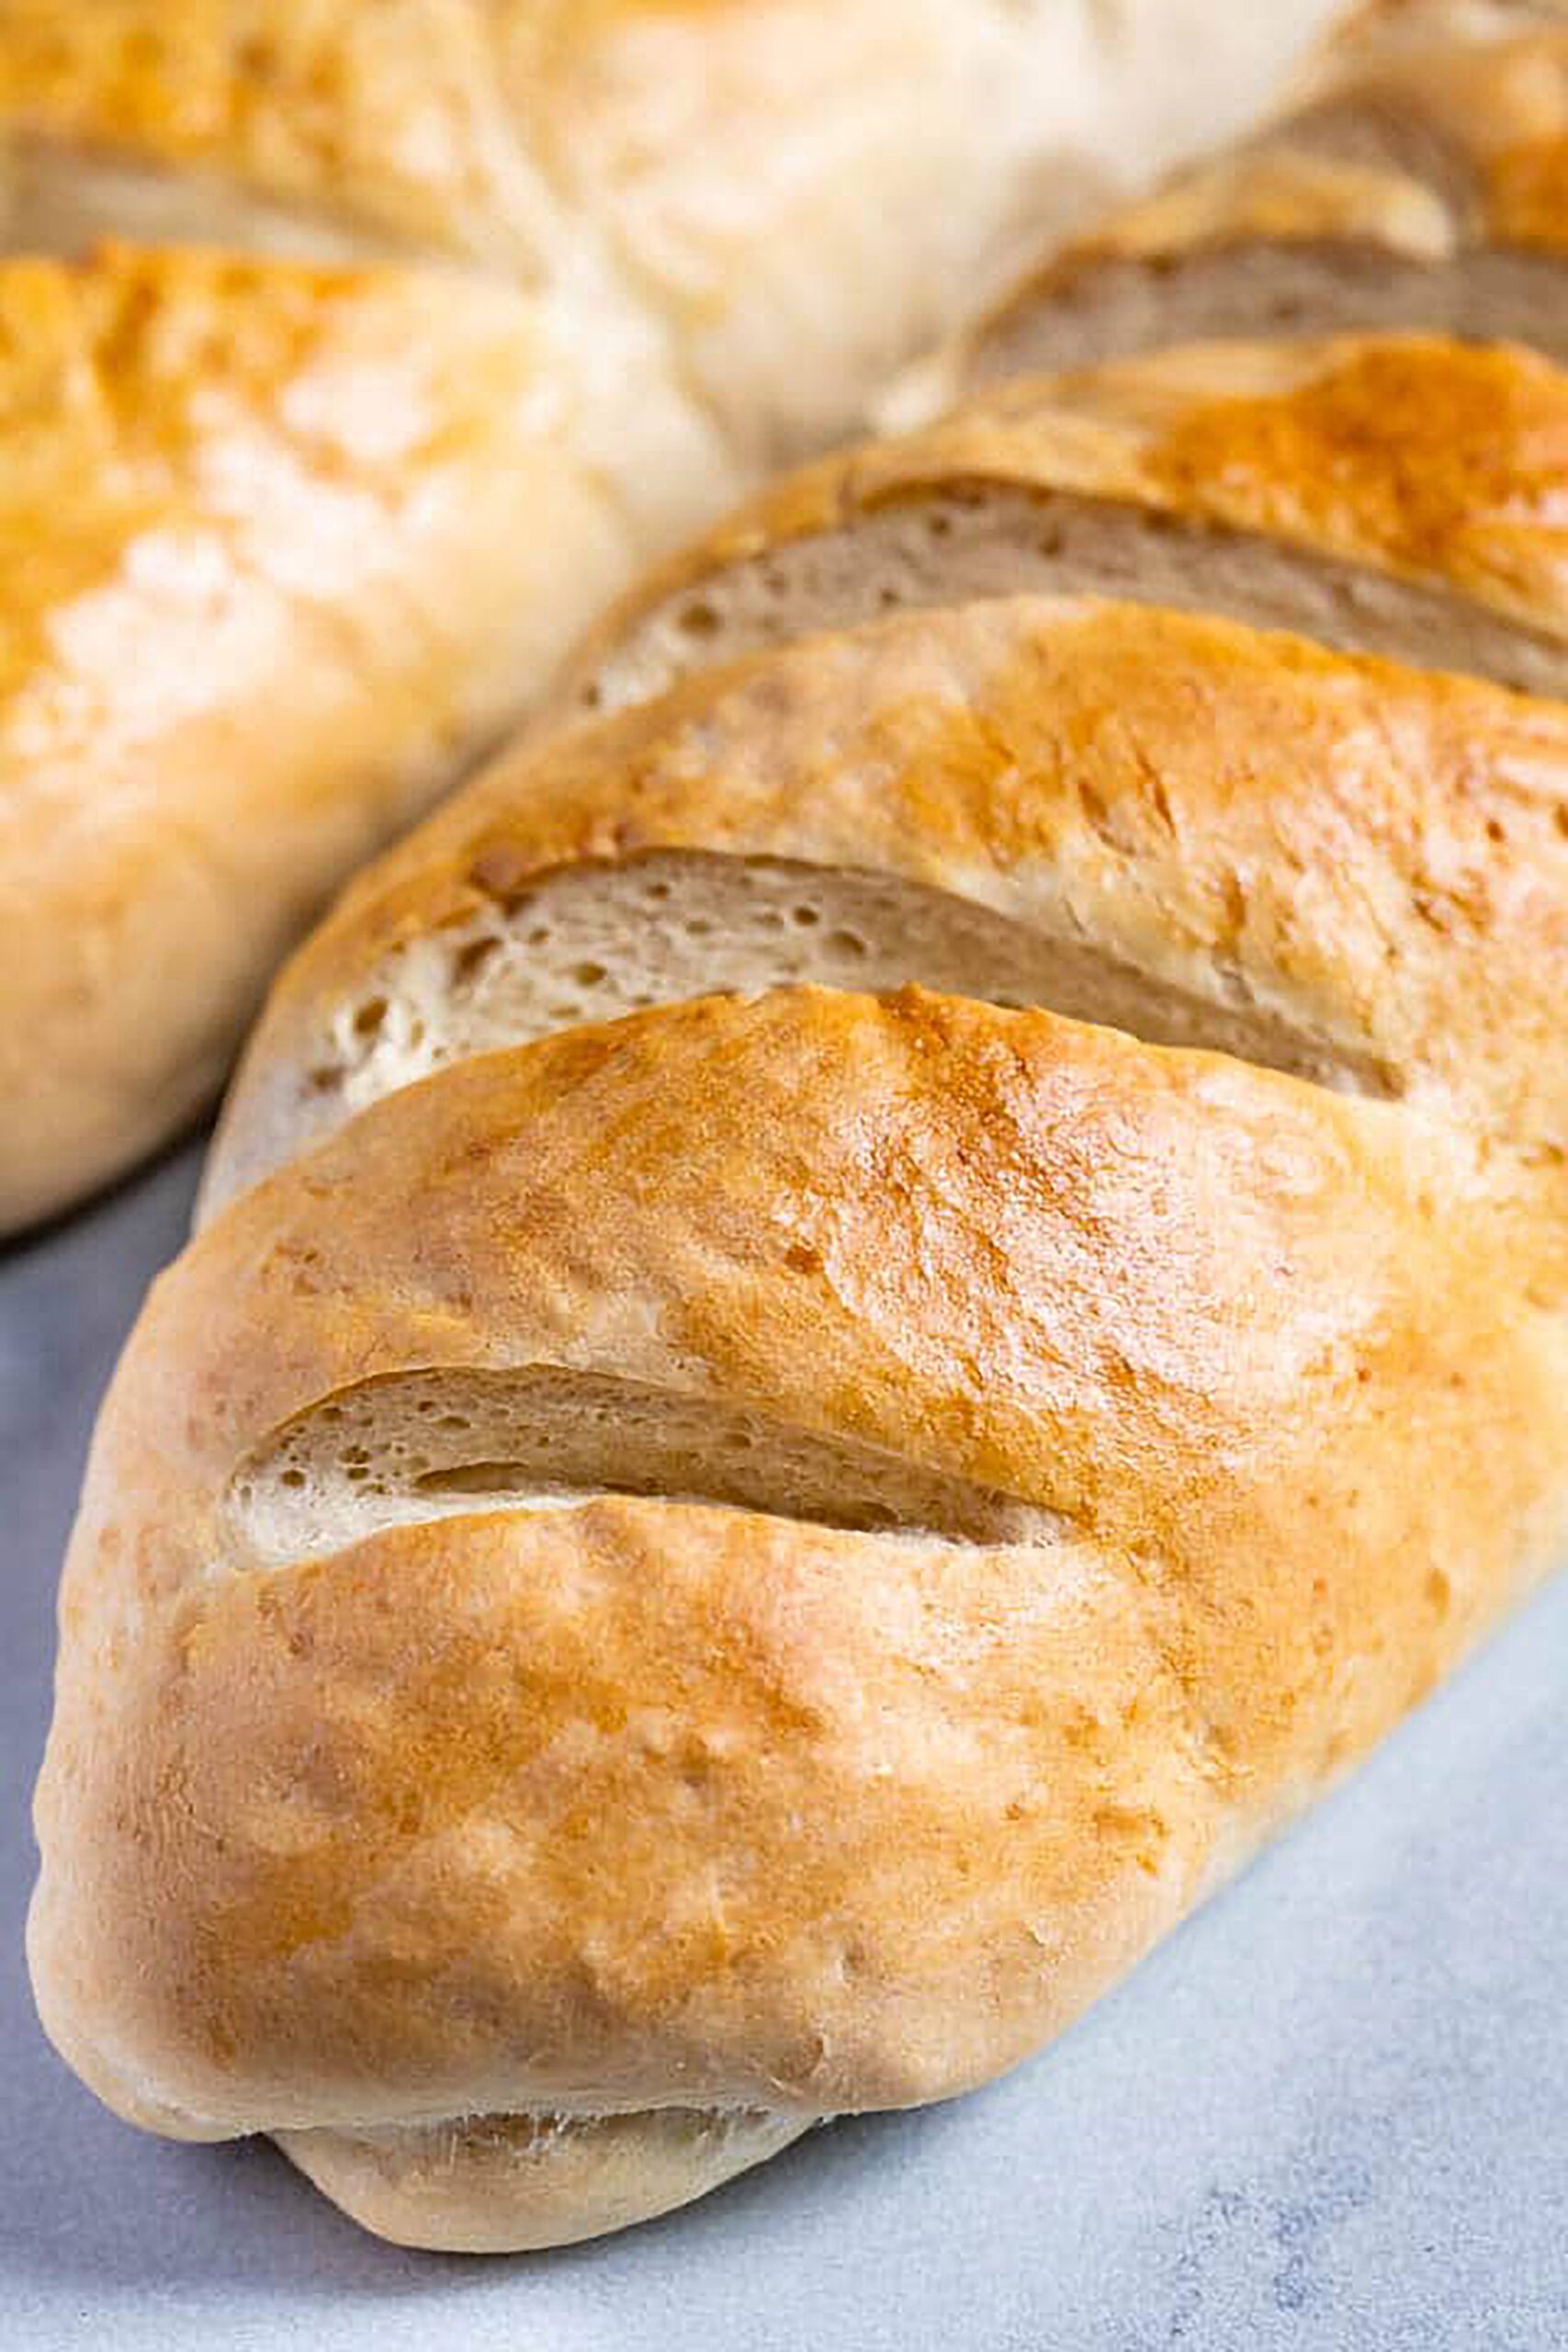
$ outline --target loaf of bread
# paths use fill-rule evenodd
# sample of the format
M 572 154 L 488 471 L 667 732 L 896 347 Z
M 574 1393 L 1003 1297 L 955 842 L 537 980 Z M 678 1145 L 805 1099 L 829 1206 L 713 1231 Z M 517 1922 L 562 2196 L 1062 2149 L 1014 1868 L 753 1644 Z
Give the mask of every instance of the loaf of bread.
M 592 612 L 649 555 L 721 509 L 766 462 L 841 434 L 887 372 L 971 307 L 1021 238 L 1078 212 L 1128 155 L 1145 168 L 1241 118 L 1325 13 L 1328 0 L 1288 0 L 1176 74 L 1213 0 L 0 0 L 0 433 L 11 650 L 0 693 L 0 903 L 10 927 L 14 986 L 0 994 L 0 1078 L 13 1113 L 0 1139 L 0 1235 L 62 1207 L 123 1170 L 209 1099 L 276 958 L 346 870 L 457 779 L 524 714 Z
M 1554 537 L 1568 384 L 1545 360 L 1412 338 L 1190 352 L 992 397 L 930 431 L 826 463 L 772 493 L 615 613 L 542 725 L 355 886 L 283 977 L 245 1062 L 210 1166 L 200 1235 L 156 1287 L 104 1408 L 64 1585 L 58 1708 L 40 1787 L 31 1958 L 44 2021 L 74 2068 L 122 2115 L 190 2139 L 262 2131 L 371 2229 L 416 2245 L 519 2249 L 593 2234 L 694 2197 L 834 2113 L 946 2098 L 1034 2050 L 1396 1720 L 1554 1560 L 1568 1522 L 1568 705 L 1551 696 L 1564 636 Z
M 562 640 L 623 578 L 633 552 L 711 478 L 715 458 L 651 379 L 640 440 L 611 478 L 588 441 L 594 400 L 573 348 L 524 297 L 498 281 L 390 267 L 367 272 L 184 251 L 107 247 L 85 266 L 17 261 L 0 269 L 0 527 L 14 553 L 0 707 L 0 913 L 8 949 L 0 1007 L 0 1231 L 30 1222 L 124 1168 L 209 1101 L 228 1067 L 237 1024 L 333 880 L 417 813 L 518 715 L 521 692 L 558 661 Z

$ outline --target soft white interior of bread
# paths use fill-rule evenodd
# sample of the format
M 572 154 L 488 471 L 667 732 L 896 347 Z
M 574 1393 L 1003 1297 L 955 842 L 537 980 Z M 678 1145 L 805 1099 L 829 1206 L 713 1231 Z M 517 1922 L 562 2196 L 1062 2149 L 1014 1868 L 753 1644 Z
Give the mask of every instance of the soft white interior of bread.
M 220 1135 L 209 1170 L 203 1215 L 293 1152 L 385 1095 L 474 1053 L 503 1048 L 579 1022 L 614 1018 L 658 1003 L 727 990 L 748 992 L 797 981 L 878 993 L 915 980 L 934 990 L 1013 1005 L 1037 1005 L 1166 1045 L 1217 1050 L 1346 1091 L 1384 1096 L 1393 1085 L 1371 1057 L 1258 1003 L 1239 971 L 1215 963 L 1205 994 L 1171 986 L 1071 933 L 1064 909 L 1052 931 L 1027 927 L 983 905 L 896 876 L 778 860 L 672 852 L 556 869 L 513 899 L 407 942 L 368 967 L 353 993 L 332 1001 L 288 1057 L 243 1095 L 239 1117 Z
M 1064 1525 L 1053 1510 L 942 1473 L 874 1445 L 791 1427 L 765 1414 L 631 1382 L 538 1364 L 507 1372 L 437 1369 L 376 1377 L 321 1400 L 275 1434 L 237 1473 L 229 1498 L 237 1533 L 254 1564 L 265 1567 L 332 1554 L 385 1526 L 480 1511 L 570 1506 L 594 1495 L 627 1495 L 750 1510 L 869 1533 L 922 1532 L 976 1544 L 1055 1541 Z
M 884 872 L 672 851 L 613 865 L 592 863 L 554 870 L 518 898 L 462 926 L 417 942 L 386 973 L 386 993 L 375 979 L 338 1012 L 332 1028 L 345 1091 L 355 1109 L 446 1062 L 525 1041 L 561 1027 L 724 989 L 748 993 L 797 981 L 876 993 L 916 980 L 929 989 L 1011 1006 L 1039 1005 L 1168 1045 L 1208 1047 L 1356 1091 L 1379 1091 L 1375 1072 L 1253 1003 L 1237 972 L 1216 973 L 1216 1001 L 1171 989 L 1085 940 L 1027 927 L 979 903 Z
M 1005 317 L 982 341 L 970 373 L 981 384 L 1028 373 L 1084 368 L 1164 345 L 1230 336 L 1255 338 L 1398 330 L 1439 333 L 1473 340 L 1516 340 L 1559 358 L 1568 356 L 1568 272 L 1551 256 L 1514 249 L 1484 248 L 1430 264 L 1403 257 L 1374 243 L 1247 239 L 1199 246 L 1189 254 L 1152 261 L 1105 258 L 1060 277 Z
M 846 628 L 894 609 L 935 606 L 1017 594 L 1097 594 L 1228 616 L 1257 626 L 1288 629 L 1337 650 L 1382 655 L 1417 667 L 1463 670 L 1525 690 L 1554 695 L 1568 689 L 1568 649 L 1456 595 L 1254 534 L 1192 525 L 1143 505 L 993 485 L 967 485 L 913 492 L 845 528 L 788 541 L 739 560 L 639 615 L 609 653 L 569 688 L 580 711 L 609 711 L 650 698 L 685 677 L 729 659 L 824 629 Z

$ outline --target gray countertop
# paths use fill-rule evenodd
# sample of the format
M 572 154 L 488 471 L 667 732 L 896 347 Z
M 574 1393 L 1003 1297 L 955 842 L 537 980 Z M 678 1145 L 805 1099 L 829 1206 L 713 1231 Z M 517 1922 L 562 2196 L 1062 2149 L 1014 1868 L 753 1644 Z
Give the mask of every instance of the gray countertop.
M 513 2263 L 422 2258 L 378 2245 L 336 2216 L 265 2145 L 192 2149 L 145 2140 L 101 2111 L 49 2052 L 34 2019 L 19 1946 L 33 1859 L 25 1810 L 46 1723 L 54 1579 L 95 1402 L 149 1276 L 177 1247 L 195 1177 L 188 1153 L 32 1247 L 0 1259 L 0 1710 L 4 1950 L 0 1971 L 0 2346 L 374 2346 L 375 2351 L 653 2352 L 683 2340 L 739 2351 L 948 2346 L 1005 2352 L 1148 2352 L 1155 2346 L 1294 2352 L 1562 2352 L 1568 2335 L 1568 1578 L 1559 1583 L 1327 1804 L 1170 1942 L 1053 2052 L 980 2097 L 921 2115 L 840 2124 L 688 2212 L 600 2245 Z

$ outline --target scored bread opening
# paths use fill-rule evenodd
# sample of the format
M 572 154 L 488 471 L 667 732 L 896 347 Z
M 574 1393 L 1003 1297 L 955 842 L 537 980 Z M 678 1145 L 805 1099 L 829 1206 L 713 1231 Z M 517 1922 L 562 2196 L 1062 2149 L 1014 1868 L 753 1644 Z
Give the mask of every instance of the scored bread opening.
M 1286 629 L 1337 650 L 1379 655 L 1418 668 L 1468 672 L 1520 690 L 1555 695 L 1568 691 L 1568 647 L 1458 595 L 1254 533 L 1194 523 L 1136 503 L 980 481 L 904 494 L 841 528 L 787 541 L 737 560 L 639 613 L 610 650 L 567 682 L 566 707 L 583 713 L 614 711 L 646 700 L 716 664 L 823 630 L 852 627 L 886 613 L 1031 593 L 1101 596 L 1230 617 L 1258 628 Z
M 478 1511 L 560 1509 L 610 1494 L 719 1506 L 873 1534 L 925 1533 L 976 1544 L 1058 1541 L 1066 1522 L 1047 1507 L 957 1477 L 861 1440 L 816 1433 L 758 1412 L 628 1381 L 546 1364 L 505 1371 L 428 1369 L 374 1377 L 320 1401 L 271 1435 L 235 1475 L 228 1500 L 236 1532 L 257 1566 L 282 1566 L 333 1553 L 385 1527 Z
M 1040 1006 L 1162 1045 L 1214 1050 L 1343 1091 L 1386 1097 L 1398 1091 L 1389 1073 L 1353 1043 L 1317 1034 L 1258 1001 L 1239 970 L 1216 957 L 1208 969 L 1209 993 L 1169 985 L 1071 933 L 1066 910 L 1054 908 L 1052 931 L 1014 921 L 979 903 L 886 873 L 683 850 L 557 868 L 465 920 L 406 940 L 368 969 L 353 996 L 333 999 L 281 1077 L 288 1098 L 265 1102 L 222 1137 L 203 1208 L 206 1214 L 278 1161 L 386 1095 L 473 1054 L 509 1047 L 577 1023 L 614 1019 L 660 1002 L 804 982 L 876 994 L 916 981 L 933 990 L 1011 1006 Z
M 1568 357 L 1568 286 L 1560 259 L 1519 249 L 1485 248 L 1429 264 L 1405 258 L 1371 241 L 1302 241 L 1249 237 L 1199 245 L 1189 253 L 1139 259 L 1101 256 L 1061 276 L 996 322 L 970 362 L 969 380 L 981 386 L 1022 374 L 1088 368 L 1165 345 L 1229 337 L 1327 336 L 1393 329 L 1525 343 L 1559 360 Z

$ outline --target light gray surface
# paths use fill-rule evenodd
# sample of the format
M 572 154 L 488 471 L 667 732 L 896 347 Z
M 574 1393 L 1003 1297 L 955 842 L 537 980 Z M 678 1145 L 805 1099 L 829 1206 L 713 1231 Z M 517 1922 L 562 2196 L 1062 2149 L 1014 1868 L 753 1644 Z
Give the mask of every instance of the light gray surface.
M 33 2018 L 19 1951 L 31 1857 L 24 1810 L 45 1724 L 54 1576 L 95 1401 L 148 1275 L 176 1248 L 195 1175 L 189 1155 L 0 1267 L 0 1512 L 5 1563 L 0 1645 L 5 1953 L 0 1980 L 0 2347 L 112 2346 L 118 2352 L 295 2345 L 434 2352 L 663 2352 L 685 2340 L 734 2351 L 1147 2352 L 1172 2345 L 1201 2352 L 1558 2352 L 1568 2344 L 1568 1578 L 1560 1584 L 1333 1801 L 1169 1944 L 1054 2052 L 982 2097 L 924 2116 L 840 2125 L 688 2213 L 603 2245 L 513 2264 L 431 2260 L 382 2248 L 337 2218 L 265 2146 L 192 2150 L 143 2140 L 102 2113 L 47 2051 Z

